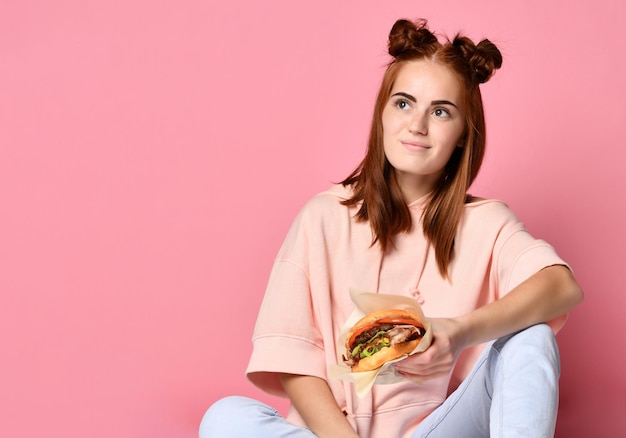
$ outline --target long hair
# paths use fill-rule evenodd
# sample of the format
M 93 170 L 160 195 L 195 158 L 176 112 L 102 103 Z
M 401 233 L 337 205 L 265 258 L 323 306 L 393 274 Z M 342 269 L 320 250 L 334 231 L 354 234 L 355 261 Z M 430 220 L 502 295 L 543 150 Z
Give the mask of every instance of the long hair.
M 399 72 L 403 65 L 412 61 L 428 59 L 450 68 L 460 80 L 464 90 L 465 130 L 461 138 L 462 147 L 456 148 L 446 166 L 439 182 L 429 197 L 422 214 L 422 223 L 425 236 L 433 245 L 440 274 L 447 278 L 448 267 L 453 257 L 455 234 L 468 198 L 467 191 L 478 174 L 484 156 L 486 140 L 486 131 L 483 106 L 479 85 L 487 81 L 502 64 L 501 52 L 488 40 L 482 40 L 477 46 L 466 36 L 457 35 L 452 41 L 440 42 L 428 28 L 426 20 L 411 21 L 399 19 L 393 26 L 389 35 L 389 54 L 393 57 L 384 74 L 375 104 L 366 155 L 354 171 L 340 183 L 353 188 L 353 196 L 341 203 L 350 206 L 360 205 L 356 214 L 358 221 L 369 221 L 373 234 L 373 245 L 378 242 L 383 252 L 392 248 L 395 234 L 411 231 L 413 225 L 410 212 L 397 182 L 395 172 L 384 153 L 382 115 Z

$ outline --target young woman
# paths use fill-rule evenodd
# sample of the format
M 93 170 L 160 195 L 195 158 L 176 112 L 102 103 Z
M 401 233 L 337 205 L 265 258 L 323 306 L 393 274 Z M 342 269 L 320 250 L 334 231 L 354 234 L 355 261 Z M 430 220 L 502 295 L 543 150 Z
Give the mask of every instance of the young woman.
M 423 22 L 397 21 L 389 36 L 389 52 L 393 59 L 385 72 L 376 102 L 367 153 L 361 164 L 343 182 L 309 201 L 297 216 L 275 261 L 253 338 L 254 350 L 246 373 L 252 382 L 269 393 L 288 397 L 292 404 L 285 419 L 261 402 L 241 397 L 229 397 L 216 402 L 204 416 L 200 429 L 200 437 L 359 437 L 363 438 L 418 437 L 553 436 L 558 402 L 559 355 L 554 335 L 563 325 L 567 313 L 582 300 L 582 293 L 566 264 L 548 243 L 533 238 L 503 202 L 473 198 L 466 193 L 481 167 L 485 146 L 485 124 L 479 84 L 486 82 L 503 62 L 499 50 L 486 39 L 476 45 L 463 35 L 441 44 Z M 434 338 L 429 348 L 396 364 L 397 373 L 426 382 L 421 386 L 410 381 L 374 386 L 366 398 L 357 398 L 353 384 L 328 378 L 328 366 L 337 363 L 336 345 L 340 330 L 354 309 L 349 289 L 415 297 L 431 321 Z

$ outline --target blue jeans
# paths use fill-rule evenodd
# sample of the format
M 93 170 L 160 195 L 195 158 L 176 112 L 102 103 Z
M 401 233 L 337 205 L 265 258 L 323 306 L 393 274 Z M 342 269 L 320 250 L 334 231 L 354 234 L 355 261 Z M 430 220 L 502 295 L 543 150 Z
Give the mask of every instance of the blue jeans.
M 466 438 L 499 437 L 524 437 L 541 438 L 554 436 L 558 403 L 558 382 L 560 370 L 558 347 L 551 329 L 546 324 L 539 324 L 492 342 L 484 350 L 470 373 L 457 389 L 438 408 L 425 418 L 413 434 L 413 438 L 462 437 Z M 276 410 L 258 401 L 243 397 L 228 397 L 218 401 L 207 411 L 200 425 L 200 438 L 235 438 L 248 437 L 271 438 L 316 438 L 310 430 L 291 424 L 278 414 Z

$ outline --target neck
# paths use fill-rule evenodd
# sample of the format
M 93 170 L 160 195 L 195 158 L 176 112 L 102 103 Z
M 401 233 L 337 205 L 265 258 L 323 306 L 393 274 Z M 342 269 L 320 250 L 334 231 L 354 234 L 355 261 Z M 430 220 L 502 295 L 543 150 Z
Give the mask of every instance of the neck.
M 396 172 L 396 178 L 403 195 L 405 201 L 407 205 L 417 200 L 422 198 L 432 192 L 435 188 L 440 177 L 439 175 L 414 175 L 401 172 Z

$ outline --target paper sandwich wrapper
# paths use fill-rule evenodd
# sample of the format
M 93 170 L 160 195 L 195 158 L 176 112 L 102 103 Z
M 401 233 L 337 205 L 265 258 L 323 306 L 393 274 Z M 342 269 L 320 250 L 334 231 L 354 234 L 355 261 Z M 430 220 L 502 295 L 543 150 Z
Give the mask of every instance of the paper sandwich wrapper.
M 345 342 L 349 331 L 357 321 L 366 315 L 375 311 L 385 309 L 401 309 L 410 310 L 419 315 L 426 331 L 424 336 L 418 345 L 409 355 L 425 351 L 430 345 L 432 341 L 432 332 L 430 322 L 426 320 L 420 306 L 417 301 L 409 297 L 397 295 L 372 293 L 351 289 L 349 294 L 357 307 L 342 327 L 336 346 L 337 364 L 332 364 L 329 368 L 329 377 L 335 379 L 354 383 L 357 396 L 362 399 L 371 389 L 374 384 L 389 384 L 408 379 L 397 373 L 392 364 L 409 356 L 405 355 L 397 359 L 387 362 L 381 367 L 375 370 L 362 372 L 352 372 L 350 367 L 343 365 L 342 355 L 345 354 Z M 410 379 L 420 385 L 421 381 Z

